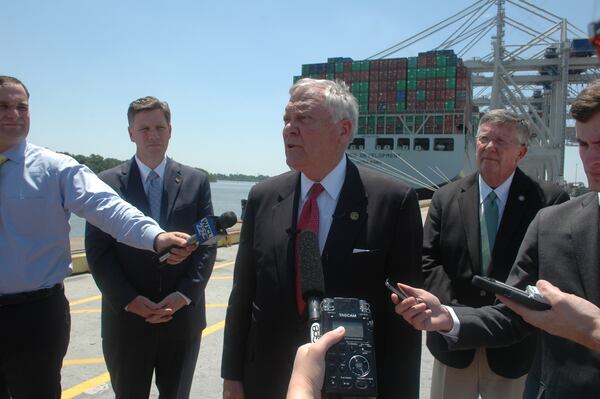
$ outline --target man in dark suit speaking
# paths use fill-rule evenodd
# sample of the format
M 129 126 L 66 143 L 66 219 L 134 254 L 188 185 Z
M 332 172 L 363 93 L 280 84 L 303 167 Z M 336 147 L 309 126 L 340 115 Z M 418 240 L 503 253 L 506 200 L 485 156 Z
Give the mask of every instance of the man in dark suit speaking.
M 522 289 L 539 281 L 541 292 L 551 292 L 548 282 L 565 292 L 580 297 L 581 306 L 594 305 L 591 310 L 600 304 L 600 209 L 599 205 L 600 179 L 600 81 L 596 81 L 581 92 L 572 103 L 571 114 L 576 121 L 575 127 L 579 150 L 591 192 L 562 204 L 541 209 L 528 228 L 507 283 Z M 586 338 L 581 325 L 570 325 L 573 334 L 565 333 L 565 327 L 555 329 L 545 316 L 563 317 L 561 310 L 564 306 L 555 290 L 549 299 L 556 309 L 538 312 L 540 317 L 533 318 L 527 315 L 534 323 L 550 331 L 540 333 L 534 361 L 528 376 L 524 398 L 597 398 L 600 391 L 600 354 L 594 350 L 595 344 L 588 342 L 598 333 L 591 328 L 586 332 L 591 336 Z M 503 304 L 479 308 L 442 306 L 435 296 L 423 290 L 405 287 L 410 295 L 420 298 L 423 303 L 416 303 L 416 298 L 408 298 L 397 305 L 396 311 L 418 329 L 445 332 L 450 350 L 487 346 L 503 346 L 518 341 L 535 329 Z M 582 343 L 577 343 L 561 336 L 572 338 Z
M 374 333 L 380 398 L 418 398 L 421 336 L 395 315 L 384 284 L 386 277 L 419 285 L 422 281 L 420 264 L 422 232 L 421 220 L 416 193 L 405 184 L 375 172 L 355 166 L 344 153 L 357 127 L 358 110 L 356 101 L 344 83 L 323 80 L 301 79 L 290 90 L 290 99 L 285 110 L 283 136 L 287 163 L 293 170 L 258 184 L 250 192 L 243 224 L 225 326 L 222 368 L 224 398 L 281 399 L 285 396 L 297 347 L 309 341 L 309 330 L 303 305 L 297 296 L 296 251 L 297 231 L 309 229 L 318 234 L 327 297 L 351 297 L 365 299 L 370 303 L 374 320 Z
M 438 296 L 443 304 L 478 307 L 494 304 L 495 296 L 470 284 L 474 275 L 489 276 L 500 281 L 506 280 L 528 226 L 540 208 L 567 201 L 569 196 L 556 185 L 536 180 L 524 174 L 517 166 L 528 151 L 527 143 L 530 135 L 529 125 L 521 116 L 505 110 L 497 109 L 486 113 L 480 120 L 476 142 L 476 156 L 479 172 L 442 187 L 433 196 L 424 228 L 423 269 L 425 276 L 425 288 Z M 523 392 L 526 375 L 531 365 L 536 343 L 534 335 L 510 347 L 455 351 L 448 351 L 445 339 L 437 333 L 428 333 L 427 344 L 435 359 L 433 367 L 431 390 L 431 399 L 450 398 L 477 399 L 480 395 L 487 399 L 499 398 L 503 399 L 520 398 Z
M 149 396 L 153 371 L 161 398 L 188 398 L 200 344 L 202 330 L 206 327 L 204 289 L 211 274 L 217 248 L 201 246 L 185 261 L 175 266 L 160 266 L 153 253 L 136 249 L 119 243 L 89 223 L 86 227 L 86 248 L 88 262 L 94 278 L 102 294 L 102 334 L 104 355 L 117 398 L 141 398 Z M 171 134 L 169 105 L 153 97 L 145 97 L 131 102 L 128 111 L 130 140 L 136 144 L 136 154 L 130 161 L 102 173 L 99 176 L 123 198 L 154 219 L 162 226 L 192 233 L 194 222 L 212 213 L 210 187 L 206 173 L 178 163 L 165 156 Z

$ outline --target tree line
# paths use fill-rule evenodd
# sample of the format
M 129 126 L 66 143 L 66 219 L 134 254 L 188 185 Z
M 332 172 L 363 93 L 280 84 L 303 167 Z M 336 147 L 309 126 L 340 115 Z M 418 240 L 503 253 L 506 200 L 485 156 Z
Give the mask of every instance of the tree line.
M 85 165 L 97 174 L 103 171 L 114 167 L 126 161 L 111 158 L 105 158 L 97 154 L 92 154 L 88 156 L 77 154 L 73 154 L 66 152 L 61 153 L 70 156 L 80 163 Z M 205 172 L 209 175 L 209 179 L 212 183 L 218 180 L 241 181 L 261 181 L 266 179 L 270 176 L 262 175 L 255 176 L 236 173 L 237 174 L 230 174 L 212 173 L 200 168 L 195 168 Z

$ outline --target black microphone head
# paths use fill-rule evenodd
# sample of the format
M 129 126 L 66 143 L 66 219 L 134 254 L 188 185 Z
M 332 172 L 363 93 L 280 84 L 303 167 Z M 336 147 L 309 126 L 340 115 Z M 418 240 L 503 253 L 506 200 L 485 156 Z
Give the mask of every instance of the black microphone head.
M 230 211 L 222 213 L 217 219 L 216 217 L 217 223 L 217 228 L 221 229 L 225 229 L 230 227 L 236 224 L 238 219 L 237 220 L 237 215 L 233 212 L 231 211 Z
M 325 286 L 318 239 L 316 234 L 309 230 L 300 231 L 299 238 L 299 258 L 301 278 L 301 285 L 302 295 L 305 300 L 310 296 L 317 296 L 323 298 L 325 291 Z

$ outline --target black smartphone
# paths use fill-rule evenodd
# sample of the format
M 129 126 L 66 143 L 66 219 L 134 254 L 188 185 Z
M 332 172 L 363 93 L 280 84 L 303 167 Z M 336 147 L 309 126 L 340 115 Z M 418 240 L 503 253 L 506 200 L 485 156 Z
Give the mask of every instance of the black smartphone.
M 385 282 L 386 287 L 392 292 L 396 294 L 401 299 L 399 300 L 403 300 L 409 297 L 398 285 L 397 283 L 388 278 Z
M 551 309 L 551 306 L 537 290 L 534 286 L 528 286 L 526 291 L 524 291 L 488 277 L 484 277 L 476 275 L 472 278 L 472 283 L 476 286 L 485 290 L 508 297 L 508 298 L 533 310 L 547 310 Z

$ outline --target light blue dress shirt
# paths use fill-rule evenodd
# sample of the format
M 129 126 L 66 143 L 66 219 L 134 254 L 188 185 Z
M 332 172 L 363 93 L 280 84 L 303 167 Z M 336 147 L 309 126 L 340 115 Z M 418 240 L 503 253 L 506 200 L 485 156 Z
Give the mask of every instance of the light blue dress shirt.
M 24 141 L 1 154 L 9 158 L 0 168 L 0 295 L 31 291 L 61 283 L 72 271 L 69 236 L 70 227 L 69 222 L 71 211 L 114 237 L 118 241 L 134 247 L 153 251 L 154 238 L 163 231 L 154 221 L 123 200 L 90 170 L 69 157 Z

